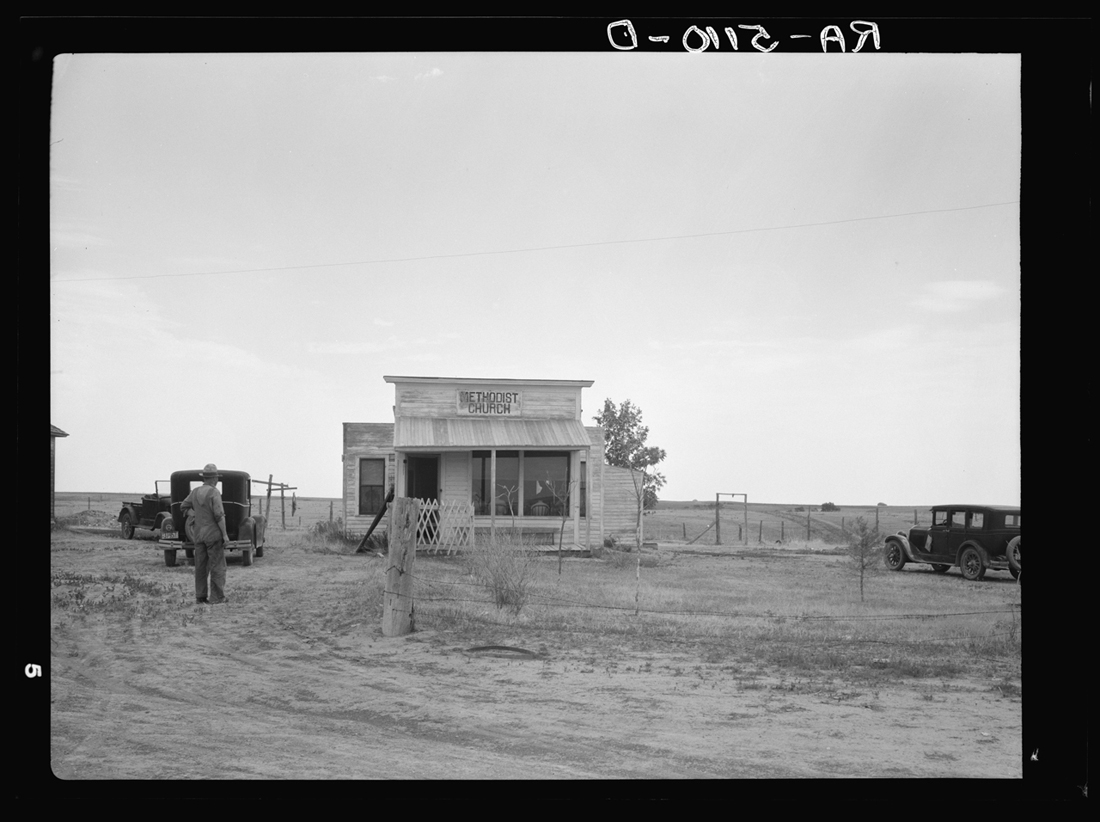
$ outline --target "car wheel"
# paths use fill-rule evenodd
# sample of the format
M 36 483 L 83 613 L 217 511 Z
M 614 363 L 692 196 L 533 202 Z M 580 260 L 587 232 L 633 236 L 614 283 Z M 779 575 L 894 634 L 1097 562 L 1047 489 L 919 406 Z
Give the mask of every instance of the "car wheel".
M 932 569 L 935 573 L 940 574 L 944 574 L 948 572 L 951 566 L 946 564 L 933 564 Z
M 123 538 L 128 540 L 133 538 L 135 529 L 130 516 L 128 513 L 123 513 L 120 519 L 121 527 L 121 533 Z
M 980 580 L 984 577 L 986 569 L 981 555 L 977 549 L 973 547 L 967 547 L 963 552 L 960 558 L 959 566 L 965 579 L 969 581 L 976 581 Z
M 1021 537 L 1017 536 L 1012 539 L 1009 543 L 1006 551 L 1010 568 L 1014 572 L 1014 576 L 1018 576 L 1021 569 L 1020 545 Z
M 252 551 L 249 547 L 245 549 L 242 549 L 241 558 L 242 556 L 242 565 L 247 566 L 251 566 L 253 558 Z
M 906 563 L 906 557 L 903 549 L 900 543 L 893 541 L 887 543 L 885 547 L 885 563 L 887 568 L 894 571 L 898 571 L 902 569 Z
M 165 549 L 164 552 L 165 565 L 168 567 L 175 567 L 176 563 L 176 549 Z

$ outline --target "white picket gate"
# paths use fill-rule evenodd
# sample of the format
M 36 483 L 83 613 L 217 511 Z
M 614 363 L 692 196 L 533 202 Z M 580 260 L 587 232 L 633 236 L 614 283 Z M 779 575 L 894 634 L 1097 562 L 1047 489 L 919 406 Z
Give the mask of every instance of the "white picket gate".
M 474 546 L 474 507 L 472 503 L 455 500 L 440 501 L 436 500 L 418 500 L 420 511 L 417 524 L 416 535 L 417 548 L 426 550 L 430 553 L 445 552 L 449 555 Z

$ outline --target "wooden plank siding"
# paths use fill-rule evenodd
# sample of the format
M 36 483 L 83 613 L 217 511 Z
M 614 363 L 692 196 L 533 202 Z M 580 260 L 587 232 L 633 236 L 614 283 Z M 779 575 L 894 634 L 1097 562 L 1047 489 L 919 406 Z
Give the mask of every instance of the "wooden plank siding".
M 395 415 L 399 417 L 453 418 L 458 416 L 457 391 L 485 391 L 489 390 L 510 391 L 519 390 L 522 396 L 518 418 L 543 419 L 578 419 L 580 388 L 571 386 L 548 388 L 533 388 L 525 386 L 508 385 L 486 381 L 484 382 L 452 383 L 436 386 L 397 384 L 396 393 Z
M 605 536 L 613 535 L 621 541 L 633 542 L 636 538 L 637 516 L 637 500 L 635 488 L 630 469 L 604 465 L 604 500 L 606 508 L 604 515 Z
M 358 514 L 360 458 L 386 459 L 385 492 L 395 483 L 395 465 L 391 457 L 393 452 L 394 423 L 345 423 L 343 425 L 344 433 L 343 453 L 344 467 L 344 510 L 343 517 L 347 533 L 364 534 L 374 519 L 374 513 L 362 515 Z M 379 530 L 384 530 L 388 520 L 387 516 L 379 525 Z
M 440 471 L 441 475 L 440 485 L 443 490 L 443 499 L 470 502 L 471 498 L 470 477 L 470 458 L 468 452 L 446 452 L 441 455 Z

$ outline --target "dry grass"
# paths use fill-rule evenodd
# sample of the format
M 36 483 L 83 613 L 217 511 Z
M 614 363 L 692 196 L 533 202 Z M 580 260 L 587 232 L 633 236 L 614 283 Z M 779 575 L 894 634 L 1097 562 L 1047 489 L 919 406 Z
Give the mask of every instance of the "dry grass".
M 522 605 L 507 615 L 485 607 L 493 599 L 491 586 L 463 575 L 463 561 L 436 557 L 418 558 L 417 616 L 420 625 L 485 631 L 491 625 L 586 635 L 586 642 L 612 641 L 621 645 L 694 645 L 713 658 L 804 673 L 839 671 L 869 676 L 945 677 L 992 666 L 1019 671 L 1021 653 L 1020 587 L 1001 580 L 969 584 L 956 575 L 942 576 L 917 571 L 877 575 L 866 580 L 866 601 L 860 602 L 859 583 L 843 556 L 771 555 L 751 558 L 682 556 L 677 562 L 643 567 L 639 582 L 635 556 L 622 561 L 571 558 L 559 578 L 552 556 L 533 559 Z

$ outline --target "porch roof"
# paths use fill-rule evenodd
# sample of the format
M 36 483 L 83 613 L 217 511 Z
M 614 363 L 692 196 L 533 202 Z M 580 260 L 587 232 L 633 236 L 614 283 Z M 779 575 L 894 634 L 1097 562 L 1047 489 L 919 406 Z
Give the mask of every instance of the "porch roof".
M 395 450 L 467 449 L 588 449 L 591 445 L 589 434 L 578 419 L 505 419 L 400 417 L 396 418 L 394 441 Z

